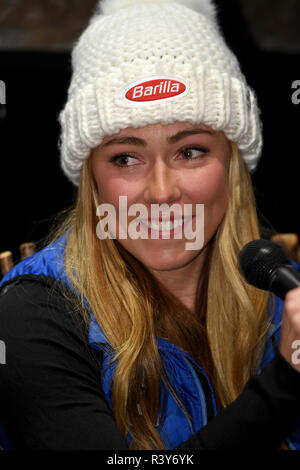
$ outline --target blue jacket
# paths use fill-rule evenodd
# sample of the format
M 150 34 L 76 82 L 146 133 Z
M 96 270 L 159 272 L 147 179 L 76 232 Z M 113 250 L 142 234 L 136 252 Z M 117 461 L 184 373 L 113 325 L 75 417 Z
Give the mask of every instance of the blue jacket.
M 157 338 L 158 348 L 163 361 L 165 371 L 170 382 L 190 416 L 190 423 L 163 383 L 161 386 L 161 408 L 157 425 L 158 431 L 167 449 L 172 449 L 189 438 L 191 434 L 195 433 L 208 422 L 208 418 L 217 414 L 214 392 L 207 375 L 201 366 L 182 349 L 162 338 Z M 18 263 L 5 275 L 0 283 L 0 288 L 8 281 L 23 275 L 28 274 L 49 276 L 63 283 L 73 291 L 72 287 L 66 275 L 64 267 L 64 251 L 67 233 L 65 233 L 62 237 L 33 255 Z M 113 353 L 112 349 L 97 322 L 94 315 L 87 302 L 84 302 L 91 314 L 89 333 L 89 343 L 93 348 L 100 349 L 104 351 L 100 381 L 110 407 L 112 403 L 111 391 L 115 366 L 109 364 Z M 267 339 L 263 357 L 260 367 L 259 372 L 273 359 L 275 352 L 273 341 L 278 345 L 280 334 L 281 318 L 283 307 L 283 301 L 276 296 L 275 305 L 275 312 Z M 287 439 L 291 449 L 300 450 L 300 422 Z M 7 437 L 4 428 L 0 424 L 0 445 L 5 449 L 14 449 Z M 130 434 L 127 435 L 127 443 L 129 446 L 131 439 Z M 300 271 L 299 265 L 292 261 L 290 262 Z

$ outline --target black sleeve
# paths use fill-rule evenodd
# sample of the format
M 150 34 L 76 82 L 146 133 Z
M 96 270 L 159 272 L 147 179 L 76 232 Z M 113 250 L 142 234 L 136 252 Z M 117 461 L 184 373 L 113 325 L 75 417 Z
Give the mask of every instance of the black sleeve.
M 247 449 L 258 450 L 277 450 L 280 444 L 300 421 L 300 374 L 285 360 L 281 354 L 277 351 L 275 358 L 266 366 L 260 374 L 255 375 L 249 380 L 240 396 L 207 424 L 188 440 L 178 446 L 177 450 L 243 450 Z
M 78 449 L 127 449 L 117 428 L 101 387 L 100 378 L 101 353 L 88 347 L 84 331 L 76 324 L 77 319 L 68 306 L 68 302 L 62 304 L 62 297 L 54 293 L 47 287 L 35 281 L 23 280 L 20 284 L 11 286 L 6 293 L 0 297 L 0 338 L 6 344 L 6 364 L 0 365 L 0 419 L 15 449 L 73 450 Z
M 58 295 L 50 294 L 50 290 L 36 282 L 27 280 L 9 289 L 0 299 L 0 339 L 6 343 L 6 364 L 0 365 L 0 421 L 5 427 L 13 444 L 16 449 L 64 449 L 125 450 L 127 446 L 121 437 L 100 386 L 100 373 L 101 353 L 89 348 L 70 308 Z M 276 357 L 260 374 L 253 377 L 247 384 L 242 394 L 220 414 L 187 441 L 179 446 L 177 450 L 188 450 L 253 448 L 275 449 L 300 419 L 300 374 L 291 367 L 279 353 Z

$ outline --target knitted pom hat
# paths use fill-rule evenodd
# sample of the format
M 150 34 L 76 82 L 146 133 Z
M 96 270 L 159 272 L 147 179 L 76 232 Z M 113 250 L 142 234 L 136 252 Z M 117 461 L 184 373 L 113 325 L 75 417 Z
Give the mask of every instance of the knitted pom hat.
M 254 92 L 248 87 L 235 56 L 228 48 L 218 27 L 215 7 L 211 0 L 102 0 L 97 6 L 88 25 L 75 44 L 72 54 L 73 73 L 65 106 L 59 116 L 62 131 L 59 143 L 62 169 L 70 180 L 77 186 L 84 159 L 88 158 L 92 148 L 97 147 L 105 136 L 116 134 L 126 127 L 140 127 L 156 123 L 169 124 L 177 121 L 204 124 L 216 130 L 222 130 L 229 139 L 237 144 L 250 171 L 254 171 L 261 153 L 262 139 L 259 112 Z

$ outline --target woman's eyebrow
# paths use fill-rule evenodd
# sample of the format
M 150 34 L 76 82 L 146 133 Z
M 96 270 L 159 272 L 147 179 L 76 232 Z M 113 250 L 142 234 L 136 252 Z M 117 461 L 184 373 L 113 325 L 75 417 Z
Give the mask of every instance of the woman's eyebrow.
M 143 139 L 137 137 L 131 136 L 122 136 L 120 137 L 116 137 L 103 144 L 102 147 L 106 147 L 110 145 L 117 144 L 127 144 L 141 146 L 147 146 L 147 142 Z M 174 135 L 167 138 L 167 142 L 171 143 L 175 143 L 184 138 L 190 135 L 208 133 L 212 135 L 212 131 L 206 130 L 199 128 L 193 129 L 187 129 L 179 132 Z

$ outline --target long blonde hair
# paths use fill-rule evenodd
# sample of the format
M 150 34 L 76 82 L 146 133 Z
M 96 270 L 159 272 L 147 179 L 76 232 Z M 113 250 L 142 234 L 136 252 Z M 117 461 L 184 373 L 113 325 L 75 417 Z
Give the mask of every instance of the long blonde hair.
M 199 361 L 207 372 L 214 388 L 219 411 L 236 399 L 251 376 L 257 372 L 270 323 L 267 307 L 270 293 L 255 288 L 246 283 L 237 268 L 237 255 L 246 243 L 260 237 L 260 232 L 252 184 L 248 169 L 236 145 L 232 143 L 232 150 L 228 170 L 228 208 L 222 221 L 208 245 L 205 261 L 199 281 L 196 300 L 197 316 L 184 306 L 175 296 L 156 281 L 146 267 L 121 246 L 117 239 L 100 240 L 96 235 L 98 196 L 97 187 L 91 170 L 90 159 L 84 162 L 76 202 L 59 225 L 55 227 L 45 242 L 50 244 L 70 228 L 66 249 L 66 273 L 80 294 L 76 307 L 88 327 L 89 315 L 83 304 L 84 297 L 88 300 L 97 320 L 114 351 L 117 360 L 112 393 L 113 411 L 117 425 L 124 439 L 129 431 L 132 437 L 131 449 L 165 449 L 164 445 L 155 427 L 159 410 L 159 389 L 161 379 L 166 381 L 155 337 L 162 337 L 181 347 Z M 142 380 L 145 386 L 141 390 Z M 140 410 L 136 409 L 139 402 Z

